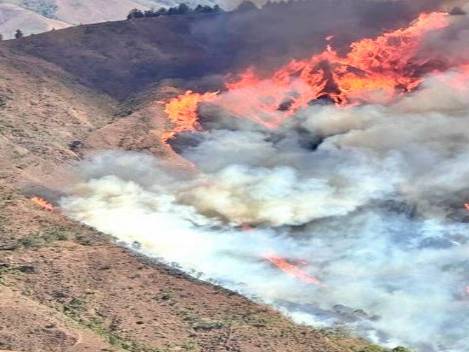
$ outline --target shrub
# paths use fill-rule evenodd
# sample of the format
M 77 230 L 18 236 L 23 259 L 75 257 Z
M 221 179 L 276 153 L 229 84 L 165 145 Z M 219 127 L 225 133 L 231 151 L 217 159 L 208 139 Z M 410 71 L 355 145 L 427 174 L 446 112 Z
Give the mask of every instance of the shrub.
M 23 33 L 19 28 L 15 33 L 15 38 L 18 39 L 22 38 L 24 37 Z

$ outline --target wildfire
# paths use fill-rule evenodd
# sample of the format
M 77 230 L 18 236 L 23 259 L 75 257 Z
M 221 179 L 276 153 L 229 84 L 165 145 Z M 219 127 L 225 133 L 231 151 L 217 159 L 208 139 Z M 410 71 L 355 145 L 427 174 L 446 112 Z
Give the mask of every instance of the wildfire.
M 34 196 L 36 197 L 31 198 L 32 202 L 33 202 L 39 206 L 43 209 L 49 211 L 53 211 L 55 207 L 44 199 L 40 197 Z
M 291 263 L 285 259 L 281 257 L 274 254 L 269 254 L 264 256 L 264 258 L 273 264 L 278 268 L 289 275 L 296 278 L 304 283 L 311 284 L 319 286 L 323 286 L 323 284 L 315 277 L 302 270 L 298 266 Z
M 421 15 L 409 27 L 387 32 L 374 39 L 367 38 L 351 44 L 349 52 L 343 57 L 328 45 L 325 51 L 304 60 L 293 60 L 278 70 L 269 78 L 261 78 L 252 67 L 240 74 L 238 79 L 225 84 L 226 91 L 221 94 L 211 92 L 202 94 L 189 91 L 184 94 L 169 101 L 164 109 L 175 126 L 171 132 L 167 132 L 163 138 L 164 143 L 177 133 L 183 131 L 196 130 L 198 126 L 197 107 L 199 103 L 208 101 L 220 106 L 227 112 L 236 117 L 247 118 L 267 128 L 275 128 L 296 111 L 319 99 L 327 99 L 339 106 L 345 106 L 367 102 L 389 102 L 401 94 L 415 90 L 421 83 L 425 74 L 445 68 L 435 66 L 429 59 L 418 55 L 424 36 L 429 32 L 447 27 L 450 19 L 446 13 L 436 12 Z M 328 36 L 325 41 L 329 43 L 333 36 Z

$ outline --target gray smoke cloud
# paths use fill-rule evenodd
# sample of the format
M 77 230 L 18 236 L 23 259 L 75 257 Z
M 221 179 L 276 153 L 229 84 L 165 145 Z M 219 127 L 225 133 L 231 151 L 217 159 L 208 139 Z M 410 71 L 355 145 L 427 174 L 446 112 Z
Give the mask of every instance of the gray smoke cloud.
M 299 322 L 320 326 L 345 327 L 375 341 L 390 346 L 405 344 L 419 351 L 469 351 L 469 213 L 463 206 L 469 199 L 469 81 L 467 75 L 457 70 L 430 76 L 419 90 L 388 105 L 373 104 L 346 108 L 317 104 L 299 112 L 275 131 L 260 128 L 243 119 L 236 119 L 235 129 L 227 116 L 211 122 L 211 130 L 191 134 L 194 141 L 181 148 L 182 156 L 196 165 L 197 170 L 180 170 L 166 161 L 144 153 L 108 151 L 96 155 L 77 166 L 82 181 L 71 186 L 68 195 L 59 202 L 65 214 L 109 234 L 144 254 L 174 265 L 197 277 L 215 282 L 253 298 L 273 305 Z M 275 267 L 271 256 L 284 257 L 307 275 L 314 276 L 319 282 L 306 282 Z

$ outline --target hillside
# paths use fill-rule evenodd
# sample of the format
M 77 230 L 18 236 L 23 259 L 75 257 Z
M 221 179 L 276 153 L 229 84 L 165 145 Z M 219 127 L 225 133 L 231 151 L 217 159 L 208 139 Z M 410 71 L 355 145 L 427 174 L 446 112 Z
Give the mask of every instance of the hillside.
M 88 228 L 68 220 L 57 211 L 45 211 L 29 199 L 33 195 L 42 195 L 53 201 L 60 186 L 62 166 L 80 158 L 81 153 L 103 148 L 149 149 L 156 153 L 163 153 L 153 132 L 160 130 L 165 118 L 159 105 L 145 105 L 127 118 L 119 118 L 121 108 L 115 100 L 81 85 L 76 78 L 55 65 L 34 57 L 11 52 L 3 46 L 0 50 L 0 306 L 0 350 L 33 352 L 56 351 L 267 351 L 290 352 L 309 351 L 357 351 L 366 346 L 363 342 L 330 332 L 319 332 L 306 327 L 299 327 L 269 308 L 251 302 L 233 293 L 189 278 L 175 270 L 149 261 L 115 245 L 111 239 Z M 69 148 L 76 139 L 84 142 L 83 151 Z M 154 94 L 172 94 L 168 88 Z
M 177 16 L 139 19 L 74 27 L 1 43 L 0 48 L 0 310 L 0 350 L 21 351 L 117 351 L 150 352 L 191 351 L 207 352 L 224 351 L 257 352 L 374 352 L 383 350 L 339 331 L 317 330 L 297 325 L 277 312 L 224 289 L 188 277 L 177 270 L 136 255 L 133 251 L 119 246 L 110 238 L 88 227 L 69 220 L 57 210 L 46 211 L 30 199 L 35 195 L 44 197 L 53 203 L 58 200 L 65 179 L 73 177 L 68 166 L 88 155 L 104 149 L 145 151 L 164 158 L 176 157 L 160 140 L 169 121 L 158 101 L 177 95 L 187 88 L 197 89 L 203 86 L 219 86 L 222 76 L 253 64 L 260 64 L 265 72 L 293 57 L 303 57 L 324 48 L 326 36 L 332 32 L 338 36 L 332 42 L 340 51 L 354 39 L 406 24 L 421 10 L 434 6 L 435 1 L 411 2 L 389 2 L 384 13 L 376 12 L 377 1 L 364 1 L 361 9 L 344 0 L 332 0 L 326 4 L 321 0 L 289 4 L 272 4 L 261 11 L 235 12 L 219 15 Z

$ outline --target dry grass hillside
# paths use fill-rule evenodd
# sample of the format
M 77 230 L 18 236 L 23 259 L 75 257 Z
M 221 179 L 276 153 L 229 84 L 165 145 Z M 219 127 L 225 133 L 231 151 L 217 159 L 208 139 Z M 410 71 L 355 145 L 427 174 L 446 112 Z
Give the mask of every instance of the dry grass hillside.
M 69 24 L 58 19 L 48 18 L 29 9 L 24 8 L 12 3 L 0 3 L 0 34 L 5 38 L 12 38 L 17 29 L 21 29 L 26 34 L 45 32 L 55 29 L 68 28 Z

